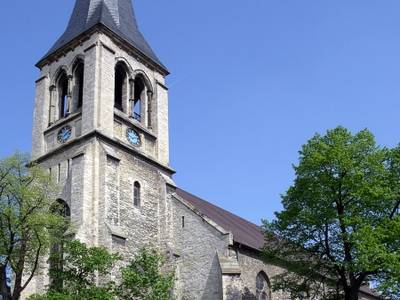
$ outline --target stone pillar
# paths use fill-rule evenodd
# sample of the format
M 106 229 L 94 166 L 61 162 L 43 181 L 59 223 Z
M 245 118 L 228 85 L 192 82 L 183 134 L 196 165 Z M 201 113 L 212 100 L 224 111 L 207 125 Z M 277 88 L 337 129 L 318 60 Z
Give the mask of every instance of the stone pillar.
M 222 282 L 223 300 L 242 300 L 242 290 L 241 269 L 239 263 L 236 257 L 226 256 L 218 252 L 218 257 L 221 270 Z
M 242 290 L 242 281 L 240 277 L 240 274 L 222 274 L 222 278 L 223 300 L 241 300 L 243 299 Z
M 67 96 L 67 110 L 66 114 L 67 116 L 72 113 L 72 91 L 73 81 L 73 77 L 72 75 L 68 75 L 68 79 Z
M 133 108 L 134 108 L 134 104 L 135 88 L 135 79 L 131 78 L 129 80 L 130 93 L 129 91 L 129 103 L 128 108 L 129 114 L 127 115 L 134 117 Z
M 153 96 L 153 92 L 151 90 L 147 90 L 147 124 L 149 129 L 152 129 L 152 108 Z
M 56 114 L 55 105 L 55 93 L 56 87 L 55 85 L 51 85 L 49 89 L 50 94 L 49 107 L 49 120 L 48 124 L 49 126 L 53 124 L 55 120 L 55 112 Z

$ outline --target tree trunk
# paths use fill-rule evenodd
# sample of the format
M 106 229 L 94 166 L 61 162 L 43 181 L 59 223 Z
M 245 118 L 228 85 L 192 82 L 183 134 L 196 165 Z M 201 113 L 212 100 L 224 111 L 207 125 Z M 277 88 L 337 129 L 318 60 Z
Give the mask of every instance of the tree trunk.
M 14 290 L 13 295 L 11 299 L 12 300 L 19 300 L 21 296 L 21 293 L 20 288 L 19 290 L 15 291 L 17 290 Z
M 359 298 L 359 289 L 354 288 L 350 288 L 345 290 L 345 300 L 358 300 Z
M 22 274 L 16 274 L 15 277 L 14 286 L 12 294 L 12 300 L 19 300 L 21 295 L 22 290 L 21 286 L 22 280 Z
M 7 284 L 7 266 L 5 265 L 1 265 L 0 268 L 0 294 L 3 298 L 5 300 L 11 300 L 11 292 L 10 288 Z

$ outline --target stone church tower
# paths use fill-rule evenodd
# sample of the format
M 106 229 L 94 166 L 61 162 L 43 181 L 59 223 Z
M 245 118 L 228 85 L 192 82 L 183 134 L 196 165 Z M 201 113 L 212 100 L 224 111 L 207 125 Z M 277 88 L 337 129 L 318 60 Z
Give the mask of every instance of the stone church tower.
M 139 30 L 135 17 L 131 0 L 77 0 L 69 23 L 65 32 L 46 55 L 36 64 L 42 73 L 36 83 L 36 93 L 33 130 L 32 157 L 50 172 L 60 187 L 59 202 L 63 204 L 70 215 L 75 236 L 89 245 L 106 247 L 113 250 L 129 254 L 144 246 L 151 245 L 158 246 L 162 244 L 160 231 L 167 227 L 162 223 L 168 183 L 173 172 L 169 165 L 168 104 L 168 90 L 165 84 L 165 78 L 169 73 L 152 50 Z M 32 286 L 32 290 L 41 290 L 46 284 L 46 280 L 37 279 Z

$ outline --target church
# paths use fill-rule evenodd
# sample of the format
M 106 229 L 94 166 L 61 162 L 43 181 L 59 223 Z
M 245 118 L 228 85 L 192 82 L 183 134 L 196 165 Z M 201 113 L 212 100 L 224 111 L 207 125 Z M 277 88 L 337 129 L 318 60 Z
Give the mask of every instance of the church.
M 65 32 L 36 65 L 41 70 L 36 85 L 32 142 L 32 158 L 50 172 L 59 187 L 58 202 L 64 206 L 71 220 L 74 237 L 91 246 L 102 246 L 129 259 L 142 247 L 154 247 L 167 256 L 176 272 L 175 299 L 202 300 L 237 299 L 289 299 L 283 292 L 272 292 L 269 279 L 283 270 L 279 267 L 264 262 L 260 254 L 265 242 L 260 227 L 179 188 L 173 180 L 174 171 L 169 160 L 168 88 L 166 84 L 167 68 L 156 55 L 139 30 L 131 0 L 77 0 Z M 37 275 L 26 291 L 25 296 L 44 291 L 49 282 L 48 276 Z M 379 299 L 366 289 L 361 292 L 361 299 Z

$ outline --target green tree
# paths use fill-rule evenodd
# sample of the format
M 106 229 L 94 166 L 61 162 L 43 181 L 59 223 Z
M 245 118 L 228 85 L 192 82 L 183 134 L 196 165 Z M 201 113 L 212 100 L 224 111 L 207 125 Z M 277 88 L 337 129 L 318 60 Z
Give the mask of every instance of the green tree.
M 122 282 L 118 289 L 118 295 L 120 299 L 133 300 L 137 299 L 148 300 L 166 300 L 171 299 L 171 293 L 174 283 L 174 275 L 172 272 L 163 274 L 160 270 L 165 266 L 165 259 L 155 251 L 151 251 L 142 249 L 135 257 L 127 267 L 122 270 Z
M 27 286 L 40 269 L 41 259 L 47 254 L 51 243 L 54 230 L 65 226 L 65 220 L 59 216 L 53 214 L 51 208 L 54 203 L 53 199 L 55 188 L 48 174 L 38 166 L 29 164 L 29 156 L 20 154 L 0 160 L 0 295 L 6 300 L 16 300 L 20 298 L 22 292 Z
M 296 176 L 294 183 L 283 197 L 283 211 L 276 214 L 276 220 L 265 223 L 267 243 L 264 252 L 267 259 L 283 265 L 288 271 L 273 278 L 273 289 L 285 289 L 292 295 L 292 299 L 300 299 L 304 297 L 330 299 L 340 299 L 353 300 L 358 299 L 359 290 L 365 284 L 372 282 L 385 294 L 396 300 L 400 295 L 400 218 L 399 214 L 400 198 L 400 146 L 393 149 L 389 149 L 377 146 L 373 135 L 368 131 L 364 130 L 354 135 L 341 126 L 321 136 L 317 134 L 301 148 L 299 164 L 294 167 Z
M 161 269 L 164 265 L 165 259 L 154 251 L 146 250 L 140 250 L 129 265 L 117 271 L 115 267 L 116 262 L 121 260 L 120 255 L 109 253 L 106 249 L 98 247 L 88 247 L 84 244 L 78 241 L 65 241 L 64 250 L 61 254 L 61 258 L 56 254 L 51 257 L 58 263 L 62 259 L 62 266 L 58 269 L 52 269 L 50 273 L 52 280 L 59 284 L 51 284 L 48 291 L 45 295 L 34 295 L 29 300 L 79 300 L 83 299 L 98 300 L 127 299 L 160 300 L 165 300 L 170 299 L 170 294 L 173 284 L 173 274 L 162 274 Z M 118 278 L 118 284 L 111 280 L 109 275 L 114 269 L 115 277 Z
M 58 283 L 50 286 L 47 294 L 40 296 L 37 295 L 29 298 L 33 300 L 78 300 L 82 299 L 101 300 L 108 300 L 115 299 L 114 282 L 106 279 L 109 275 L 115 264 L 121 258 L 116 254 L 110 254 L 106 249 L 98 247 L 88 247 L 84 244 L 78 241 L 66 241 L 64 244 L 64 251 L 61 253 L 54 253 L 50 259 L 54 260 L 58 263 L 61 260 L 60 268 L 55 268 L 50 270 L 50 276 L 52 280 Z

